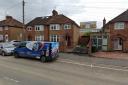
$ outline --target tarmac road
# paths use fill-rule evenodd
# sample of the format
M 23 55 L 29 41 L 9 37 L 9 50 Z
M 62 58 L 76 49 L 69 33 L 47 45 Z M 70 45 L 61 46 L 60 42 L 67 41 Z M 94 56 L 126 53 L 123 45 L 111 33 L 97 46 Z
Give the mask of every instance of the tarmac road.
M 117 70 L 104 68 L 88 65 L 86 63 L 76 62 L 71 62 L 67 60 L 63 60 L 63 59 L 61 56 L 68 55 L 62 54 L 60 54 L 60 57 L 58 60 L 53 62 L 43 63 L 42 64 L 39 60 L 31 59 L 26 59 L 24 58 L 16 59 L 12 56 L 8 57 L 9 56 L 4 57 L 0 56 L 0 85 L 128 85 L 128 73 L 127 69 Z

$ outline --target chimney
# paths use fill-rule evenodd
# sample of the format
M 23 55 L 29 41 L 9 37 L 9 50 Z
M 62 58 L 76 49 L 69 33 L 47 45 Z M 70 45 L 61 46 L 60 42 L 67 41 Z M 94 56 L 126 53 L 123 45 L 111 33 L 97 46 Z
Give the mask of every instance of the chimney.
M 106 20 L 104 16 L 103 23 L 103 27 L 106 23 Z
M 12 20 L 13 19 L 12 16 L 6 16 L 6 20 Z
M 52 16 L 57 16 L 58 14 L 59 13 L 55 10 L 52 11 Z

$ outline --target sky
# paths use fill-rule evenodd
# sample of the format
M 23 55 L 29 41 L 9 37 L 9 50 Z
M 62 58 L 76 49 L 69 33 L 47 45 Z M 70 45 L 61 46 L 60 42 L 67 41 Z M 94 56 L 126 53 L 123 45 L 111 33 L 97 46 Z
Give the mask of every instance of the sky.
M 52 15 L 52 11 L 53 9 L 57 10 L 59 14 L 63 14 L 72 19 L 77 23 L 91 21 L 97 21 L 97 27 L 100 28 L 102 27 L 102 22 L 105 16 L 107 22 L 114 18 L 115 17 L 128 9 L 128 0 L 25 0 L 25 23 L 27 23 L 36 17 L 39 17 L 48 16 Z M 5 16 L 8 15 L 12 16 L 17 19 L 17 20 L 22 21 L 22 0 L 0 0 L 0 20 L 5 19 Z

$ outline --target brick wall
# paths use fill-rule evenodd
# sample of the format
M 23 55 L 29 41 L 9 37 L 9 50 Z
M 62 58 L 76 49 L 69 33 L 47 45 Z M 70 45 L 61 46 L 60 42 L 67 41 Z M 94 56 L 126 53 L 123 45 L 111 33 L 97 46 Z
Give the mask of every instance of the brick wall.
M 123 50 L 124 52 L 127 48 L 128 50 L 128 22 L 125 22 L 125 26 L 124 29 L 114 29 L 114 23 L 109 24 L 109 31 L 110 29 L 109 36 L 110 36 L 109 39 L 109 48 L 113 50 L 114 50 L 114 45 L 113 38 L 116 37 L 121 37 L 123 40 Z

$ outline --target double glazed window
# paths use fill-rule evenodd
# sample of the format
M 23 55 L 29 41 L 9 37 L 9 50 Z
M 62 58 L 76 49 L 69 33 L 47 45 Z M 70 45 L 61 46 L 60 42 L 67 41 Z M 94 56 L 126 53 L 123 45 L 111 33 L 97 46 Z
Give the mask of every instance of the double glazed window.
M 59 40 L 59 36 L 57 35 L 50 35 L 50 41 L 53 42 L 58 42 Z
M 37 35 L 36 37 L 35 35 L 35 40 L 38 41 L 43 41 L 44 40 L 44 36 L 42 35 Z
M 68 24 L 64 24 L 64 29 L 71 29 L 71 25 Z
M 0 31 L 3 31 L 3 27 L 0 27 Z
M 60 30 L 60 25 L 58 24 L 51 24 L 50 26 L 50 30 Z
M 35 27 L 35 31 L 44 31 L 44 26 L 42 25 L 36 25 Z
M 126 25 L 122 22 L 117 22 L 116 24 L 115 22 L 114 29 L 124 29 L 124 25 Z
M 27 29 L 28 31 L 32 31 L 32 27 L 28 26 Z
M 8 30 L 8 26 L 4 26 L 6 27 L 3 29 Z

